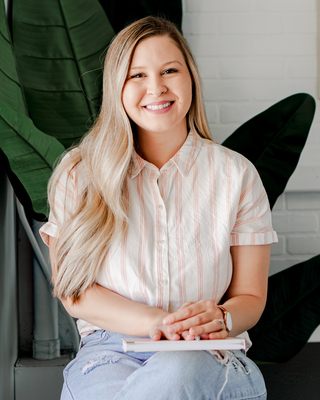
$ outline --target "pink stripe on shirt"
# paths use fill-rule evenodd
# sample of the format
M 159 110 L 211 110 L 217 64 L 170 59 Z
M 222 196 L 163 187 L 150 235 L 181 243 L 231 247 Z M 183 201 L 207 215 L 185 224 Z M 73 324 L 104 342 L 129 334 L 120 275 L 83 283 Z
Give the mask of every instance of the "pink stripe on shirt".
M 139 196 L 140 202 L 140 228 L 139 243 L 138 264 L 139 278 L 140 276 L 139 283 L 140 291 L 144 298 L 146 303 L 148 303 L 148 297 L 146 289 L 146 266 L 145 262 L 146 258 L 147 234 L 147 219 L 145 205 L 144 201 L 143 178 L 142 174 L 137 175 L 137 192 Z
M 151 188 L 152 186 L 153 200 L 155 204 L 156 212 L 156 219 L 155 223 L 157 243 L 157 256 L 156 260 L 157 266 L 156 265 L 157 273 L 157 279 L 161 284 L 163 276 L 162 255 L 163 249 L 162 251 L 162 246 L 160 243 L 162 239 L 161 218 L 161 210 L 159 209 L 160 203 L 158 186 L 155 177 L 156 173 L 153 169 L 150 174 L 149 181 Z M 160 283 L 158 290 L 157 303 L 157 308 L 163 308 L 163 287 Z
M 193 166 L 194 181 L 193 202 L 194 227 L 195 231 L 195 245 L 197 257 L 198 283 L 198 298 L 200 301 L 203 297 L 203 271 L 202 254 L 201 241 L 200 232 L 199 209 L 199 197 L 198 176 L 198 172 L 199 174 L 197 162 L 196 160 Z
M 176 243 L 177 259 L 178 273 L 179 295 L 179 300 L 180 308 L 187 300 L 186 286 L 185 265 L 184 245 L 183 236 L 183 219 L 182 196 L 182 178 L 179 172 L 178 174 L 177 172 L 175 180 L 175 203 L 176 225 Z

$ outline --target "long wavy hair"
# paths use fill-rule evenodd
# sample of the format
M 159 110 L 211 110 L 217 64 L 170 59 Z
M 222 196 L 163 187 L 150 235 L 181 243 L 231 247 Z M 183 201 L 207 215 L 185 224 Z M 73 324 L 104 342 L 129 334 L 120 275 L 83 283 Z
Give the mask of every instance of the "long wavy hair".
M 187 115 L 187 128 L 201 138 L 212 140 L 203 104 L 201 81 L 195 61 L 187 43 L 174 24 L 164 19 L 150 16 L 136 21 L 121 31 L 113 40 L 106 55 L 103 79 L 103 100 L 99 117 L 90 131 L 85 135 L 80 144 L 69 153 L 70 157 L 64 157 L 53 173 L 48 186 L 49 201 L 53 215 L 55 215 L 54 204 L 55 190 L 61 176 L 67 173 L 69 178 L 80 169 L 85 172 L 79 176 L 83 190 L 78 194 L 77 207 L 59 226 L 57 237 L 51 249 L 54 290 L 54 295 L 59 298 L 70 297 L 75 303 L 86 289 L 95 283 L 100 267 L 110 246 L 119 241 L 127 228 L 128 220 L 128 207 L 124 198 L 124 185 L 135 144 L 131 123 L 122 105 L 122 93 L 133 53 L 138 43 L 145 39 L 156 36 L 167 36 L 173 41 L 183 54 L 191 76 L 193 89 L 192 103 Z

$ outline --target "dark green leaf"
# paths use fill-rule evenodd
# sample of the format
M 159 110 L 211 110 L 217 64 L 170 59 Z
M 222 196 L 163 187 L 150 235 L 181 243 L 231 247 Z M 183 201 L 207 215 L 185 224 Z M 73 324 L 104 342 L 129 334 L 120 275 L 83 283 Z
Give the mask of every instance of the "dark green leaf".
M 14 114 L 14 110 L 26 116 L 26 110 L 20 85 L 14 57 L 11 46 L 11 42 L 5 13 L 4 3 L 2 0 L 0 3 L 0 64 L 0 102 L 5 102 L 7 106 L 12 108 L 11 113 Z M 7 173 L 14 190 L 20 201 L 23 204 L 29 215 L 33 215 L 37 219 L 41 220 L 44 216 L 42 213 L 40 214 L 33 212 L 32 205 L 29 195 L 19 179 L 11 169 L 6 153 L 6 151 L 12 160 L 15 148 L 8 147 L 7 142 L 8 144 L 7 134 L 11 135 L 11 129 L 5 121 L 0 116 L 0 160 L 1 166 Z M 46 188 L 44 185 L 43 189 L 43 193 L 46 197 Z
M 306 261 L 293 266 L 270 277 L 269 284 L 267 302 L 265 310 L 257 325 L 249 331 L 250 336 L 253 342 L 253 347 L 249 351 L 248 355 L 255 360 L 269 362 L 286 362 L 296 355 L 304 346 L 313 332 L 320 325 L 320 254 Z
M 115 32 L 117 33 L 126 26 L 138 19 L 151 15 L 163 17 L 175 23 L 181 32 L 182 14 L 182 4 L 181 0 L 172 0 L 168 1 L 156 0 L 126 0 L 122 1 L 110 0 L 99 0 L 109 18 Z
M 38 128 L 48 134 L 55 137 L 67 147 L 77 141 L 90 127 L 98 112 L 101 100 L 102 70 L 102 56 L 114 35 L 114 32 L 105 13 L 97 0 L 79 0 L 75 1 L 65 0 L 14 0 L 13 5 L 13 39 L 18 65 L 21 72 L 21 79 L 30 116 Z
M 14 58 L 11 47 L 11 42 L 8 31 L 4 5 L 3 0 L 0 3 L 0 70 L 0 101 L 6 101 L 13 109 L 22 113 L 26 113 L 19 81 L 16 69 Z
M 29 118 L 22 114 L 15 111 L 4 102 L 0 101 L 0 137 L 1 149 L 7 157 L 11 170 L 19 179 L 30 197 L 35 213 L 40 214 L 48 215 L 47 200 L 46 192 L 47 184 L 52 172 L 52 168 L 58 156 L 62 154 L 64 150 L 63 145 L 54 138 L 38 130 Z M 26 202 L 22 199 L 24 204 Z
M 307 137 L 315 112 L 315 101 L 309 94 L 296 94 L 285 99 L 277 103 L 265 111 L 251 119 L 235 131 L 223 144 L 225 146 L 242 154 L 254 164 L 258 171 L 266 189 L 271 207 L 273 206 L 279 196 L 284 190 L 289 179 L 296 167 L 302 150 L 305 144 Z

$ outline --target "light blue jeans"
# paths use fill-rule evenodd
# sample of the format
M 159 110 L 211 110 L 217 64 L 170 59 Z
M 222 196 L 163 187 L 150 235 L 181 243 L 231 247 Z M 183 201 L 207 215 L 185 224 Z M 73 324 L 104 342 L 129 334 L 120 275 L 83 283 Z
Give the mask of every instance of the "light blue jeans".
M 121 346 L 121 338 L 127 335 L 100 330 L 82 339 L 82 346 L 75 359 L 68 364 L 64 371 L 64 384 L 60 400 L 172 400 L 197 400 L 266 399 L 266 389 L 263 377 L 257 366 L 241 351 L 215 353 L 208 351 L 192 351 L 141 353 L 123 353 Z

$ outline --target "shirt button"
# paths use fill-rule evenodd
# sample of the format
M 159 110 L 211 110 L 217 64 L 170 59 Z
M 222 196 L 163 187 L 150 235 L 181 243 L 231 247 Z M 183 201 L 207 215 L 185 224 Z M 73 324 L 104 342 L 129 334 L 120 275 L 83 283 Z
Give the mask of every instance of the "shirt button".
M 161 205 L 158 205 L 158 209 L 161 210 L 163 209 L 163 205 L 159 204 Z
M 159 245 L 164 245 L 165 244 L 165 240 L 163 239 L 162 240 L 161 239 L 159 243 L 161 244 Z
M 161 279 L 159 283 L 160 283 L 160 286 L 163 286 L 167 284 L 167 280 L 165 279 Z

